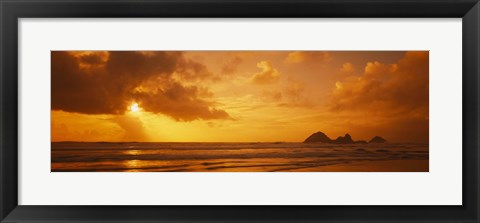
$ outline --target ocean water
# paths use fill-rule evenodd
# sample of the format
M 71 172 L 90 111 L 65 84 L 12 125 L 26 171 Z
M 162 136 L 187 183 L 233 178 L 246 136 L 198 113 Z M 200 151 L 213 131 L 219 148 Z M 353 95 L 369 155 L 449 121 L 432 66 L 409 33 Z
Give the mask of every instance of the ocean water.
M 343 145 L 308 143 L 155 143 L 132 142 L 126 143 L 95 142 L 52 142 L 51 159 L 51 172 L 134 172 L 258 172 L 354 172 L 428 172 L 428 165 L 429 153 L 428 144 L 363 144 Z

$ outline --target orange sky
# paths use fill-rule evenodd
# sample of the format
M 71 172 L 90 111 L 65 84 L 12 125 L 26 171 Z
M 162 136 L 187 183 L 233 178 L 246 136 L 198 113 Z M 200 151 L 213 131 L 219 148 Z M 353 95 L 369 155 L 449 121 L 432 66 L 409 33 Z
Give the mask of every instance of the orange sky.
M 53 51 L 51 55 L 52 67 L 52 141 L 120 141 L 201 142 L 243 142 L 302 141 L 312 133 L 322 131 L 332 138 L 349 132 L 355 140 L 368 140 L 377 134 L 392 142 L 428 142 L 429 52 L 379 51 L 184 51 Z

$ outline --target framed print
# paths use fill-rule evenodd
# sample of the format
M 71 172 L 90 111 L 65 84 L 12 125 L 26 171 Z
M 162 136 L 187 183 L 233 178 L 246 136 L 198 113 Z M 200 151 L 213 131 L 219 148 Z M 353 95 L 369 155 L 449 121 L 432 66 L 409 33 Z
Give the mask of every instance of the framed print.
M 421 0 L 403 2 L 383 0 L 377 1 L 195 1 L 48 1 L 1 1 L 1 158 L 0 210 L 1 222 L 112 222 L 182 222 L 187 221 L 250 222 L 305 221 L 332 222 L 342 221 L 357 222 L 478 222 L 479 199 L 478 106 L 479 6 L 476 0 L 457 1 Z
M 111 172 L 115 171 L 142 172 L 382 172 L 428 172 L 429 162 L 428 135 L 429 51 L 51 51 L 51 172 Z M 332 139 L 323 132 L 314 130 L 319 129 L 330 132 L 343 128 L 352 130 L 351 134 L 366 137 L 376 131 L 385 132 L 383 136 L 373 135 L 365 140 L 357 140 L 348 133 Z M 361 58 L 369 60 L 360 79 L 355 69 Z M 358 119 L 361 116 L 364 123 L 340 124 L 343 120 Z M 220 67 L 219 58 L 229 58 Z M 398 60 L 392 64 L 385 64 L 383 60 Z M 203 64 L 194 58 L 203 58 Z M 335 63 L 332 58 L 341 62 Z

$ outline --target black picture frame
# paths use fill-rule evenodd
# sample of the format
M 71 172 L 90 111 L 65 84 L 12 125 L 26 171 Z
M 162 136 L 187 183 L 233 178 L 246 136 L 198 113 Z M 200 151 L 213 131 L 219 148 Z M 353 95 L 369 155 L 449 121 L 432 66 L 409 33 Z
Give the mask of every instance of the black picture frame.
M 111 1 L 107 0 L 0 0 L 0 34 L 1 38 L 0 63 L 1 108 L 0 121 L 0 222 L 374 222 L 479 222 L 479 130 L 479 102 L 480 6 L 477 0 L 257 0 L 144 0 L 140 1 L 130 0 Z M 278 18 L 282 17 L 385 18 L 462 18 L 463 70 L 462 78 L 463 90 L 463 205 L 459 206 L 284 206 L 84 206 L 34 206 L 18 205 L 18 72 L 18 18 L 73 18 L 75 17 L 96 18 L 166 17 L 207 17 L 216 18 L 239 17 Z

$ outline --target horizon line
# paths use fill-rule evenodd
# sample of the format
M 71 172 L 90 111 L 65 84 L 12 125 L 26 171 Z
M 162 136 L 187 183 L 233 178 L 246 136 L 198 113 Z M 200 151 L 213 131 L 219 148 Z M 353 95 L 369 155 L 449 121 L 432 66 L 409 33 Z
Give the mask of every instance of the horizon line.
M 305 143 L 304 141 L 81 141 L 65 140 L 63 141 L 49 141 L 52 143 L 279 143 Z M 382 144 L 403 143 L 429 143 L 429 141 L 427 142 L 409 142 L 405 141 L 401 142 L 396 142 L 374 143 L 369 143 L 368 140 L 366 144 Z M 307 144 L 336 144 L 334 143 L 330 143 L 315 142 L 311 143 L 306 143 Z M 352 144 L 360 144 L 358 143 L 349 143 Z

